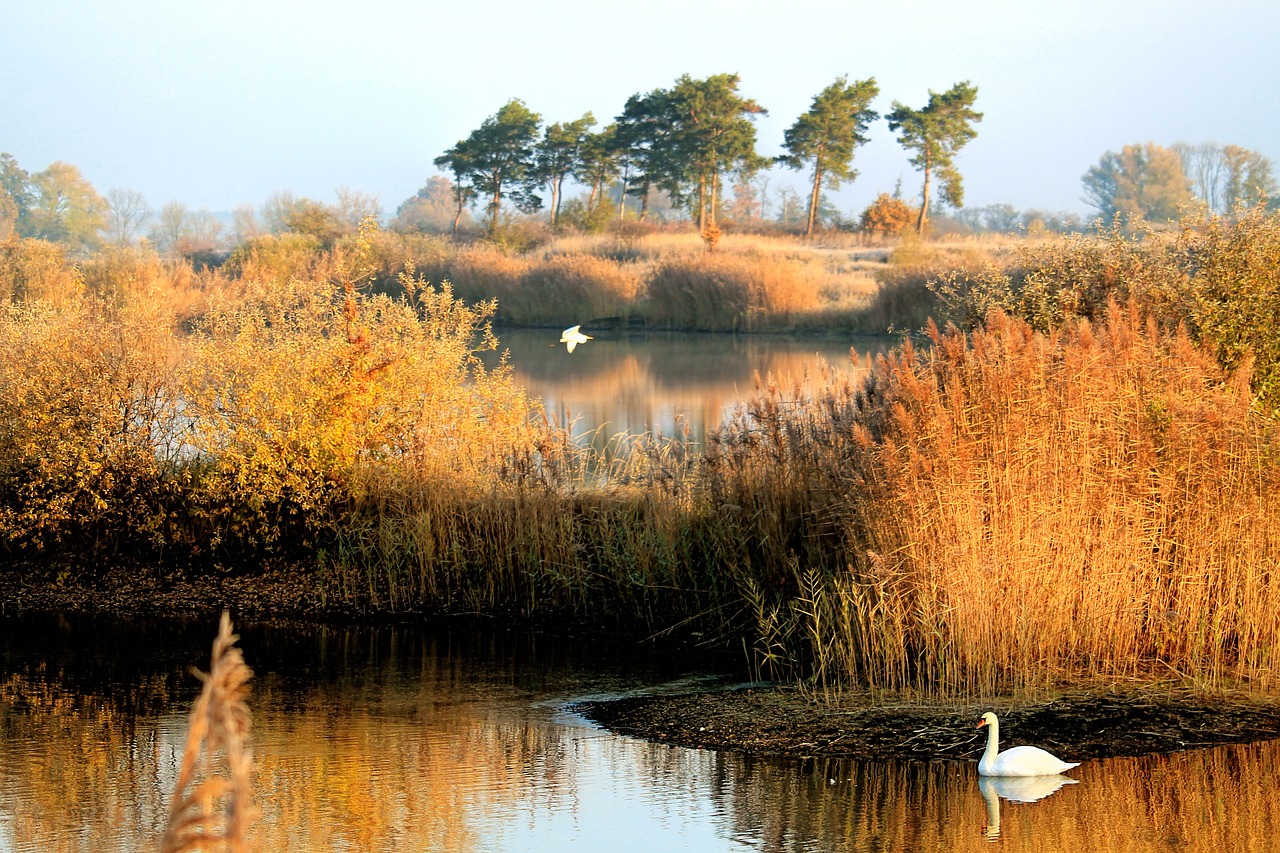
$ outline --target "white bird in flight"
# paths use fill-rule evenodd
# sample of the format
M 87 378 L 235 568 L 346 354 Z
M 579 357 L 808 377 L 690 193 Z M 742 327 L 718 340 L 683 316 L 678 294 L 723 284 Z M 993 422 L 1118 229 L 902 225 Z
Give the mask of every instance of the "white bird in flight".
M 576 325 L 564 330 L 559 343 L 566 343 L 568 352 L 572 353 L 577 345 L 585 342 L 594 338 L 580 332 L 580 325 Z

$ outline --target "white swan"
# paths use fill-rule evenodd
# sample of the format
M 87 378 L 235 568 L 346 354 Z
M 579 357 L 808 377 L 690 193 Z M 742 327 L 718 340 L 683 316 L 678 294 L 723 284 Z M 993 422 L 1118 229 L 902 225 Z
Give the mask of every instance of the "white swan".
M 576 325 L 565 330 L 564 331 L 559 342 L 567 344 L 567 352 L 572 353 L 577 345 L 585 342 L 594 338 L 580 332 L 580 325 Z
M 1032 746 L 1017 746 L 1002 752 L 998 751 L 999 728 L 998 719 L 994 713 L 988 712 L 983 714 L 976 727 L 989 726 L 987 745 L 978 766 L 978 773 L 983 776 L 1042 776 L 1059 774 L 1079 765 L 1062 761 L 1045 750 Z

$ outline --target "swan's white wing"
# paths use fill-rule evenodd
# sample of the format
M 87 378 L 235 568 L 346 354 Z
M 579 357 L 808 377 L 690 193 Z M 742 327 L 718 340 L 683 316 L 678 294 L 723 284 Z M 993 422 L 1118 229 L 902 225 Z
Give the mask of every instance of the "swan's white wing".
M 1032 746 L 1017 746 L 999 753 L 989 767 L 987 775 L 998 776 L 1029 776 L 1056 775 L 1078 765 L 1064 762 L 1041 748 Z

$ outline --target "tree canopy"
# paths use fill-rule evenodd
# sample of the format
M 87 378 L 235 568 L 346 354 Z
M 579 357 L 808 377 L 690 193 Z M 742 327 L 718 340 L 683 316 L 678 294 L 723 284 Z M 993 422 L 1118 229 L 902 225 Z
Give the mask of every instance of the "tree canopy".
M 784 149 L 789 153 L 777 159 L 793 169 L 801 169 L 811 163 L 813 170 L 806 230 L 808 237 L 814 233 L 822 186 L 837 190 L 842 182 L 852 180 L 858 175 L 852 164 L 856 148 L 868 142 L 866 134 L 869 124 L 880 116 L 868 105 L 880 93 L 874 77 L 850 84 L 845 77 L 841 77 L 814 97 L 811 107 L 785 133 Z
M 1153 221 L 1171 221 L 1181 217 L 1181 208 L 1193 199 L 1189 183 L 1183 171 L 1181 159 L 1175 150 L 1149 142 L 1141 145 L 1126 145 L 1118 152 L 1108 151 L 1083 175 L 1084 200 L 1099 211 L 1103 219 L 1110 220 L 1118 216 Z
M 721 181 L 726 174 L 752 175 L 770 162 L 755 151 L 756 131 L 752 118 L 767 112 L 757 102 L 738 94 L 739 77 L 735 74 L 719 74 L 700 80 L 682 74 L 673 87 L 631 96 L 616 121 L 615 137 L 625 169 L 635 169 L 633 192 L 647 199 L 650 186 L 657 186 L 691 211 L 701 230 L 714 225 Z
M 16 224 L 18 233 L 22 236 L 62 243 L 77 249 L 92 249 L 101 243 L 100 233 L 106 226 L 107 203 L 81 174 L 77 167 L 63 162 L 54 162 L 45 170 L 31 175 L 24 192 L 25 198 L 18 202 L 19 212 Z
M 539 180 L 534 148 L 541 123 L 541 116 L 533 112 L 519 99 L 512 99 L 495 114 L 484 120 L 481 126 L 435 161 L 437 166 L 445 166 L 456 173 L 460 186 L 464 182 L 489 198 L 489 233 L 494 234 L 498 227 L 504 195 L 510 198 L 521 211 L 533 211 L 542 205 L 535 191 Z
M 942 94 L 929 91 L 929 103 L 922 109 L 912 109 L 894 100 L 892 110 L 887 116 L 890 130 L 898 132 L 900 145 L 914 153 L 909 162 L 923 173 L 922 201 L 917 220 L 917 232 L 923 233 L 930 204 L 931 177 L 936 174 L 940 180 L 942 198 L 953 207 L 961 207 L 963 203 L 963 179 L 954 164 L 955 154 L 978 135 L 973 125 L 981 121 L 984 115 L 972 109 L 977 97 L 977 88 L 964 80 Z
M 550 188 L 550 225 L 555 228 L 562 199 L 562 186 L 565 179 L 574 172 L 581 170 L 592 127 L 597 122 L 590 111 L 578 119 L 570 122 L 557 122 L 546 127 L 542 138 L 537 144 L 534 151 L 534 167 L 538 178 Z
M 734 172 L 750 176 L 770 162 L 755 151 L 756 131 L 752 118 L 767 112 L 759 104 L 738 94 L 739 77 L 735 74 L 718 74 L 699 81 L 682 74 L 666 100 L 668 111 L 665 117 L 671 124 L 670 132 L 674 140 L 673 147 L 684 167 L 680 173 L 672 174 L 671 195 L 693 203 L 700 231 L 714 225 L 720 180 L 724 174 Z

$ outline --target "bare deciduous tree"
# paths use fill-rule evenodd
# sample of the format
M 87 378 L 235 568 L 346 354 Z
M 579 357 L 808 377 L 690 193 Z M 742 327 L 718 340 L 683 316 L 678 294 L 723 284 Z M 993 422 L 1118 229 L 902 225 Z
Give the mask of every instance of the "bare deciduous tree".
M 124 247 L 132 244 L 154 213 L 142 194 L 138 191 L 113 188 L 107 193 L 107 203 L 106 232 L 107 238 L 112 244 Z

